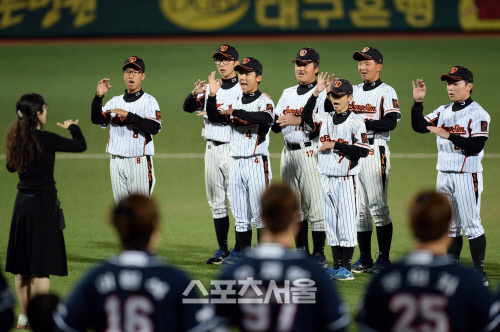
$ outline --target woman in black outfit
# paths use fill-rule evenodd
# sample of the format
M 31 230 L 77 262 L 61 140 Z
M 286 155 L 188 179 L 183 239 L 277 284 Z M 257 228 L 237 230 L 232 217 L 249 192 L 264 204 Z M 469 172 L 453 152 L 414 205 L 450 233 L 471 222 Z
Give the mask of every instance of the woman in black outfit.
M 25 94 L 17 102 L 17 118 L 11 126 L 6 139 L 7 161 L 7 169 L 11 172 L 17 172 L 19 176 L 18 190 L 11 224 L 6 263 L 6 271 L 15 274 L 15 285 L 22 312 L 18 321 L 18 328 L 28 328 L 27 311 L 28 301 L 32 295 L 49 293 L 49 275 L 67 276 L 66 254 L 63 234 L 64 220 L 55 185 L 54 175 L 55 151 L 82 152 L 86 150 L 86 143 L 81 131 L 77 125 L 78 121 L 66 120 L 63 124 L 57 123 L 59 127 L 70 130 L 73 139 L 64 138 L 56 134 L 40 130 L 46 122 L 47 107 L 42 96 L 35 94 Z

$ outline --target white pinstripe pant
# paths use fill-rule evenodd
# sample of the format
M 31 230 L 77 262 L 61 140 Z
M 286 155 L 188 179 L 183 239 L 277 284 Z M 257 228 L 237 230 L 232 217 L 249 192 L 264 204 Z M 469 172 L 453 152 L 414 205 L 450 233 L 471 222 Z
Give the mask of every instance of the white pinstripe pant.
M 357 234 L 356 227 L 359 216 L 359 200 L 356 196 L 356 186 L 358 182 L 358 175 L 342 177 L 328 176 L 322 175 L 322 188 L 324 208 L 325 224 L 326 233 L 328 241 L 328 245 L 332 246 L 353 247 L 357 246 Z
M 216 146 L 213 142 L 207 142 L 205 156 L 205 175 L 206 193 L 209 205 L 212 211 L 213 218 L 222 218 L 228 216 L 229 176 L 230 161 L 229 152 L 229 143 Z
M 469 239 L 474 239 L 484 234 L 484 229 L 481 224 L 480 212 L 481 196 L 483 189 L 483 180 L 482 173 L 461 173 L 443 172 L 439 171 L 435 190 L 446 195 L 452 208 L 452 222 L 450 226 L 450 231 L 449 236 L 456 237 L 462 236 L 462 232 L 465 228 L 465 237 Z
M 367 157 L 359 159 L 359 165 L 360 169 L 359 178 L 359 199 L 360 205 L 359 219 L 357 227 L 358 232 L 365 232 L 373 230 L 373 222 L 377 226 L 384 226 L 392 223 L 387 203 L 388 197 L 389 176 L 391 167 L 390 160 L 390 152 L 386 141 L 382 139 L 374 139 L 374 145 L 369 145 L 372 149 Z
M 151 197 L 155 184 L 155 179 L 152 156 L 130 157 L 123 157 L 111 155 L 110 166 L 111 181 L 115 204 L 117 204 L 124 198 L 132 194 L 141 194 L 145 196 Z
M 310 223 L 310 229 L 313 231 L 325 231 L 324 225 L 323 210 L 321 195 L 321 175 L 317 170 L 317 160 L 318 146 L 314 143 L 309 147 L 304 147 L 302 142 L 302 149 L 292 151 L 285 147 L 282 152 L 280 169 L 282 181 L 288 183 L 294 191 L 299 199 L 301 210 L 301 220 L 307 219 Z
M 261 228 L 265 226 L 261 218 L 261 212 L 260 199 L 262 194 L 266 189 L 270 183 L 272 177 L 270 161 L 268 157 L 259 155 L 245 158 L 232 158 L 229 181 L 231 210 L 234 218 L 237 232 L 244 232 L 252 229 L 252 222 L 257 228 Z

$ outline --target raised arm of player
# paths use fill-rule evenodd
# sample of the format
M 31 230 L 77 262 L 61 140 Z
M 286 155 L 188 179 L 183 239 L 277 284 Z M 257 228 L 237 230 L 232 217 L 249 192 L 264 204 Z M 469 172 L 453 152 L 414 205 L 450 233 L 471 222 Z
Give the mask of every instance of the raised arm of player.
M 183 105 L 183 109 L 185 112 L 192 113 L 196 111 L 200 111 L 203 109 L 205 101 L 205 91 L 206 93 L 205 84 L 205 80 L 199 80 L 194 83 L 194 89 L 186 98 Z
M 109 124 L 111 117 L 109 112 L 102 112 L 102 101 L 104 96 L 111 88 L 108 78 L 104 78 L 98 82 L 96 94 L 92 102 L 91 107 L 91 122 L 95 124 L 104 125 Z
M 429 131 L 427 128 L 428 126 L 433 124 L 426 121 L 423 115 L 423 100 L 426 94 L 426 89 L 425 84 L 421 79 L 417 79 L 416 82 L 412 81 L 413 91 L 414 104 L 411 111 L 412 123 L 412 127 L 415 132 L 422 133 L 428 133 Z

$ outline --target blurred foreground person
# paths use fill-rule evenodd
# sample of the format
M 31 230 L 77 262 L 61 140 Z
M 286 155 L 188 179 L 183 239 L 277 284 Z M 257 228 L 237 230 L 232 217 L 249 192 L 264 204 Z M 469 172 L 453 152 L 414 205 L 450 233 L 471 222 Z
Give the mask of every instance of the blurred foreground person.
M 111 221 L 119 236 L 124 249 L 119 255 L 94 268 L 84 276 L 64 304 L 59 305 L 54 316 L 57 331 L 85 331 L 90 328 L 96 331 L 184 331 L 194 329 L 198 331 L 209 331 L 219 324 L 212 309 L 199 303 L 185 303 L 185 299 L 197 299 L 193 286 L 187 291 L 191 281 L 184 273 L 177 269 L 166 265 L 161 259 L 153 255 L 159 238 L 159 216 L 157 206 L 150 198 L 140 195 L 132 195 L 120 201 L 111 213 Z
M 471 270 L 460 266 L 444 255 L 452 241 L 448 234 L 453 212 L 445 195 L 430 191 L 420 192 L 411 202 L 409 207 L 410 229 L 416 241 L 415 250 L 398 263 L 386 268 L 374 278 L 369 286 L 357 318 L 362 331 L 483 331 L 489 322 L 488 314 L 491 302 L 489 291 L 483 286 L 479 277 Z
M 263 230 L 260 244 L 235 264 L 225 269 L 213 286 L 211 303 L 216 303 L 216 312 L 242 331 L 345 331 L 350 319 L 347 308 L 340 300 L 339 296 L 324 270 L 319 264 L 309 261 L 306 256 L 290 248 L 294 247 L 294 240 L 300 228 L 300 213 L 298 200 L 292 189 L 288 185 L 280 184 L 273 184 L 264 193 L 261 199 L 262 218 L 266 226 Z M 221 298 L 215 297 L 221 294 Z

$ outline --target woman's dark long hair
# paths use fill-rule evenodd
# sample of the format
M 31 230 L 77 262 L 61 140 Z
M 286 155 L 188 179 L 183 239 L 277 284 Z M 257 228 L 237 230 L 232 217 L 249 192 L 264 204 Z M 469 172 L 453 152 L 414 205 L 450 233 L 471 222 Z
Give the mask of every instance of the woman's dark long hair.
M 17 102 L 16 109 L 16 119 L 11 126 L 8 132 L 6 142 L 7 164 L 9 168 L 14 169 L 19 173 L 24 173 L 31 165 L 42 151 L 40 144 L 37 139 L 36 133 L 38 121 L 37 112 L 44 112 L 44 100 L 42 96 L 38 94 L 32 93 L 23 95 Z

